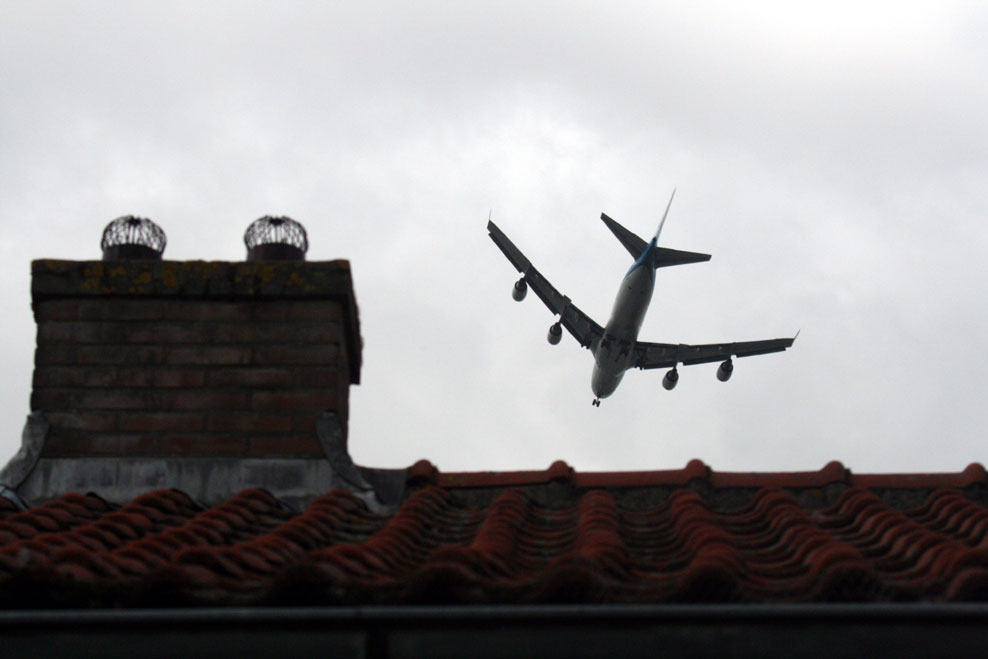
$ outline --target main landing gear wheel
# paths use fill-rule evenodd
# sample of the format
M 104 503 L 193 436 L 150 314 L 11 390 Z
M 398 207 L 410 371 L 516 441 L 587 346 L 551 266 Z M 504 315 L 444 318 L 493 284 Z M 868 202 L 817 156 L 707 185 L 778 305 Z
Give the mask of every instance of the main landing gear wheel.
M 596 398 L 592 401 L 592 405 L 598 407 L 600 406 L 600 399 Z

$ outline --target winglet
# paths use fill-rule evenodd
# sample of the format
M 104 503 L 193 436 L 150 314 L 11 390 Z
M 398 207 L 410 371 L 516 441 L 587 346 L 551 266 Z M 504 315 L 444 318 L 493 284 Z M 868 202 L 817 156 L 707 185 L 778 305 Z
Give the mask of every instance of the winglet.
M 662 218 L 654 237 L 655 242 L 657 243 L 660 234 L 664 225 L 674 197 L 676 192 L 676 187 L 673 191 Z

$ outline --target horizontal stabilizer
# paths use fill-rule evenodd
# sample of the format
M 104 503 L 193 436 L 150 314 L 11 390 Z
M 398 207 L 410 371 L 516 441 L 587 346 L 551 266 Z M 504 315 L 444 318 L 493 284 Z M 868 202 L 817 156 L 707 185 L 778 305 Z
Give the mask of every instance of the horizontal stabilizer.
M 656 247 L 653 254 L 653 262 L 655 268 L 709 261 L 712 255 L 699 253 Z
M 601 213 L 601 218 L 607 226 L 629 252 L 635 261 L 640 257 L 647 247 L 648 243 L 634 233 L 627 229 L 604 213 Z
M 655 268 L 709 261 L 712 255 L 659 247 L 655 247 L 653 254 L 653 264 Z M 648 246 L 647 242 L 602 212 L 601 218 L 607 226 L 623 245 L 635 260 L 639 259 Z

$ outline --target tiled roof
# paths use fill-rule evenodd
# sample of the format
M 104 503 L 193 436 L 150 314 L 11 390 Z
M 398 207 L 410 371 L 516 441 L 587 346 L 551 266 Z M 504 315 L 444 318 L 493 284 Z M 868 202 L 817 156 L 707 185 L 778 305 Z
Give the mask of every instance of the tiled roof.
M 69 494 L 21 512 L 0 497 L 0 608 L 273 604 L 663 602 L 982 601 L 988 599 L 988 475 L 980 464 L 952 474 L 854 475 L 837 462 L 806 473 L 718 473 L 696 460 L 680 471 L 581 473 L 558 461 L 546 471 L 442 473 L 424 460 L 409 469 L 405 499 L 391 514 L 372 513 L 359 498 L 341 489 L 325 493 L 303 512 L 293 511 L 263 490 L 246 490 L 220 505 L 204 509 L 178 490 L 155 490 L 117 508 L 94 494 Z

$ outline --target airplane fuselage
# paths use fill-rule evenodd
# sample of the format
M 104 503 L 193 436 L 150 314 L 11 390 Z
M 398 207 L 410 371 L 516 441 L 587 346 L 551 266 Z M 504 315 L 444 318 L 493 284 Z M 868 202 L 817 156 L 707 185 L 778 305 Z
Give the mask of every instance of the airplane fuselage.
M 622 281 L 609 319 L 596 351 L 591 384 L 593 392 L 598 399 L 611 395 L 617 388 L 630 365 L 638 335 L 653 294 L 655 279 L 655 271 L 651 261 L 651 254 L 656 244 L 654 239 L 631 268 Z

